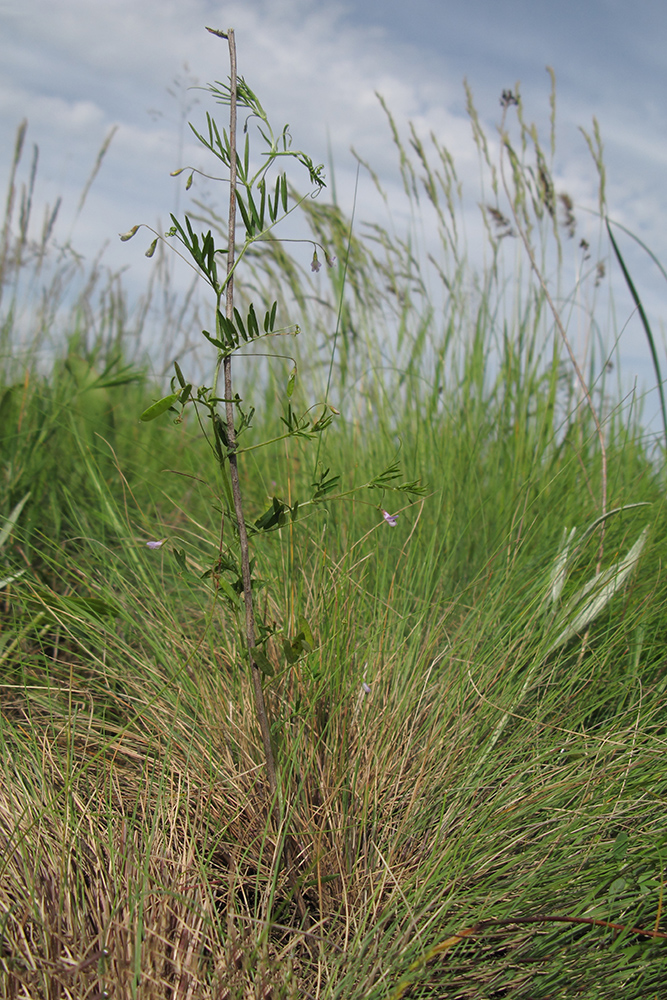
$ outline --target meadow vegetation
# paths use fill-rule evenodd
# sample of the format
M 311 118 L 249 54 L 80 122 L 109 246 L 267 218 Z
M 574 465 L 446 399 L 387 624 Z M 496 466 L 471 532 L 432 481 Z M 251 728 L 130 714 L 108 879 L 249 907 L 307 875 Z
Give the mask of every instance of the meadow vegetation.
M 47 211 L 40 238 L 31 236 L 32 178 L 19 190 L 23 133 L 19 134 L 0 252 L 2 346 L 0 522 L 0 985 L 7 998 L 258 998 L 526 998 L 658 998 L 667 975 L 667 927 L 662 919 L 667 843 L 665 749 L 664 450 L 644 429 L 637 401 L 622 401 L 614 378 L 618 329 L 600 329 L 610 264 L 601 144 L 596 129 L 587 136 L 600 182 L 600 257 L 581 236 L 581 213 L 554 179 L 555 100 L 544 141 L 524 118 L 520 93 L 504 93 L 497 137 L 486 136 L 469 93 L 469 113 L 485 186 L 479 202 L 487 240 L 486 266 L 474 268 L 466 245 L 460 178 L 445 146 L 389 119 L 406 199 L 440 240 L 430 259 L 409 233 L 348 218 L 328 187 L 299 208 L 325 267 L 311 272 L 312 247 L 269 238 L 251 245 L 234 281 L 240 312 L 277 309 L 279 326 L 302 331 L 233 351 L 243 409 L 257 409 L 238 454 L 253 560 L 253 597 L 262 640 L 259 666 L 278 778 L 272 795 L 243 628 L 240 574 L 221 557 L 235 537 L 224 482 L 211 456 L 212 426 L 180 402 L 187 382 L 172 381 L 173 411 L 143 423 L 138 416 L 169 391 L 174 358 L 211 384 L 216 352 L 209 343 L 196 362 L 185 346 L 215 321 L 215 301 L 170 292 L 169 248 L 156 247 L 156 281 L 140 303 L 129 301 L 121 278 L 95 263 L 89 271 L 57 237 L 56 213 Z M 188 214 L 197 231 L 227 239 L 226 214 L 208 197 L 194 194 Z M 290 412 L 318 417 L 325 402 L 333 419 L 314 439 L 285 432 Z M 156 315 L 166 339 L 148 344 L 149 318 Z M 148 350 L 163 382 L 145 375 Z M 341 477 L 308 503 L 325 477 Z

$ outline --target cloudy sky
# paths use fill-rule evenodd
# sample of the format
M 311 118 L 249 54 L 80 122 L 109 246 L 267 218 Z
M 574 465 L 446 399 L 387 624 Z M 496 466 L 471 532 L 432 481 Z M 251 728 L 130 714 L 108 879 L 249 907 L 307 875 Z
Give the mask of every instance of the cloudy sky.
M 190 117 L 202 119 L 206 96 L 180 86 L 227 77 L 227 46 L 203 29 L 235 27 L 240 69 L 276 121 L 290 123 L 295 142 L 320 162 L 334 158 L 339 202 L 351 209 L 355 166 L 350 146 L 371 164 L 391 192 L 398 189 L 391 137 L 375 94 L 379 90 L 402 127 L 411 118 L 424 136 L 432 129 L 453 154 L 462 177 L 477 171 L 462 83 L 466 76 L 491 135 L 499 118 L 499 94 L 520 81 L 527 117 L 536 121 L 546 142 L 548 135 L 549 64 L 555 70 L 558 88 L 559 149 L 555 175 L 582 206 L 595 206 L 595 173 L 578 126 L 589 128 L 595 115 L 605 144 L 610 214 L 635 232 L 667 264 L 667 4 L 662 0 L 473 0 L 383 0 L 249 0 L 215 3 L 203 0 L 0 0 L 0 192 L 5 190 L 17 125 L 26 117 L 29 123 L 22 178 L 27 176 L 32 143 L 39 145 L 40 157 L 35 203 L 38 208 L 63 196 L 60 235 L 90 257 L 108 240 L 107 260 L 116 266 L 128 265 L 139 282 L 150 268 L 136 243 L 120 244 L 116 235 L 140 220 L 154 225 L 176 207 L 178 183 L 168 172 L 197 155 L 183 127 L 182 102 L 200 100 Z M 667 317 L 667 288 L 647 260 L 634 255 L 655 324 Z M 78 199 L 102 143 L 113 127 L 118 127 L 83 211 L 76 216 Z M 643 375 L 650 374 L 641 336 L 630 323 L 625 355 Z M 361 218 L 380 210 L 369 183 L 361 189 Z

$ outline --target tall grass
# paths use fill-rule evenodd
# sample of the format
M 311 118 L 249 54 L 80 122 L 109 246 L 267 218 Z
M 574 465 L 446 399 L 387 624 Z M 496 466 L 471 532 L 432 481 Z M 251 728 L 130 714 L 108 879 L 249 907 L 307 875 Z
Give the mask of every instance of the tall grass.
M 2 633 L 0 635 L 0 982 L 3 996 L 34 997 L 661 997 L 664 974 L 664 485 L 635 410 L 622 408 L 604 374 L 608 359 L 577 355 L 593 405 L 586 404 L 544 294 L 552 294 L 565 335 L 596 346 L 597 261 L 583 262 L 549 162 L 518 103 L 507 195 L 470 97 L 469 108 L 488 192 L 484 196 L 487 269 L 474 272 L 464 238 L 457 168 L 446 149 L 391 121 L 406 196 L 440 236 L 430 264 L 412 233 L 350 223 L 338 204 L 306 203 L 313 237 L 337 253 L 329 284 L 301 270 L 288 245 L 265 245 L 254 258 L 253 293 L 278 294 L 305 330 L 294 350 L 307 387 L 326 387 L 338 315 L 330 401 L 342 411 L 323 444 L 322 462 L 342 475 L 341 491 L 399 460 L 407 478 L 423 478 L 431 494 L 415 503 L 404 502 L 395 529 L 378 512 L 374 492 L 327 507 L 258 541 L 259 602 L 265 620 L 282 628 L 269 652 L 277 671 L 266 689 L 289 797 L 300 889 L 310 912 L 307 927 L 280 866 L 282 831 L 274 829 L 248 677 L 236 669 L 239 638 L 212 579 L 220 532 L 202 478 L 206 443 L 187 417 L 177 431 L 136 421 L 152 391 L 134 349 L 144 313 L 129 332 L 120 280 L 59 299 L 61 359 L 48 372 L 30 350 L 12 361 L 13 344 L 33 345 L 49 333 L 53 284 L 36 300 L 33 287 L 4 272 Z M 293 502 L 312 482 L 312 459 L 293 441 L 245 454 L 257 517 L 277 494 Z M 589 617 L 583 587 L 598 597 L 647 527 L 647 542 L 628 574 Z M 295 636 L 304 614 L 313 633 L 313 651 L 286 667 L 278 641 Z M 17 230 L 8 219 L 5 257 L 34 277 L 40 256 L 16 255 L 28 223 Z M 268 367 L 262 384 L 268 401 L 259 433 L 276 431 L 280 380 Z M 526 233 L 543 281 L 532 271 L 514 233 Z M 153 299 L 175 317 L 180 307 L 158 284 Z M 30 287 L 35 309 L 17 309 L 20 287 Z M 200 217 L 220 226 L 220 212 L 202 200 Z M 188 342 L 187 303 L 175 341 Z M 144 543 L 165 537 L 159 552 Z

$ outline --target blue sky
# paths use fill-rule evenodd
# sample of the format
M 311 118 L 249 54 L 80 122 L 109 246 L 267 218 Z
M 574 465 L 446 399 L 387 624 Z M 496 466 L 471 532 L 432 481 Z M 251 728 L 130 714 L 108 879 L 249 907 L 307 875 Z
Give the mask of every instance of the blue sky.
M 169 171 L 199 155 L 183 130 L 177 102 L 166 93 L 177 77 L 205 82 L 227 76 L 226 46 L 203 30 L 205 25 L 236 30 L 240 69 L 278 122 L 289 121 L 295 141 L 319 160 L 327 160 L 329 143 L 336 167 L 338 197 L 344 207 L 351 207 L 355 165 L 349 149 L 353 145 L 398 199 L 396 161 L 390 135 L 374 92 L 380 90 L 401 126 L 413 119 L 421 135 L 433 130 L 452 153 L 463 178 L 477 170 L 461 82 L 466 76 L 491 136 L 499 116 L 499 93 L 520 81 L 527 114 L 547 136 L 549 80 L 545 65 L 554 66 L 558 85 L 558 181 L 582 206 L 595 206 L 595 174 L 578 126 L 589 128 L 596 115 L 605 144 L 610 214 L 642 237 L 667 265 L 667 62 L 667 4 L 662 0 L 578 0 L 410 0 L 314 3 L 310 0 L 250 0 L 216 4 L 203 0 L 10 0 L 0 0 L 0 195 L 4 195 L 15 131 L 23 117 L 30 121 L 22 177 L 26 177 L 31 143 L 41 147 L 35 205 L 41 206 L 63 196 L 60 236 L 91 258 L 108 241 L 107 258 L 114 266 L 127 266 L 140 284 L 151 267 L 134 244 L 119 244 L 117 234 L 140 220 L 155 224 L 175 208 L 177 186 Z M 667 313 L 666 289 L 646 261 L 633 256 L 641 270 L 652 319 L 658 325 Z M 103 140 L 113 126 L 119 126 L 82 214 L 75 219 L 79 196 Z M 625 354 L 647 375 L 644 342 L 631 323 Z M 362 218 L 382 209 L 369 184 L 361 192 Z

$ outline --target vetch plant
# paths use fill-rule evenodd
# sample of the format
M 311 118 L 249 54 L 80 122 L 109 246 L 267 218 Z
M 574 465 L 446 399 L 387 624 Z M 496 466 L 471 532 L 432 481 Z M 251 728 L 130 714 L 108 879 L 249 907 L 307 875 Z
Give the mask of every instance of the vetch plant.
M 291 405 L 298 371 L 294 361 L 287 382 L 282 435 L 240 449 L 239 438 L 251 429 L 255 408 L 246 406 L 233 386 L 232 356 L 247 345 L 280 334 L 299 334 L 299 325 L 278 327 L 277 300 L 261 311 L 251 302 L 244 317 L 234 303 L 234 276 L 251 246 L 273 237 L 273 229 L 301 203 L 292 197 L 282 163 L 289 159 L 305 170 L 314 196 L 324 187 L 323 168 L 302 151 L 293 149 L 287 125 L 276 135 L 260 102 L 243 78 L 237 75 L 234 31 L 221 32 L 208 28 L 211 33 L 228 41 L 230 60 L 230 83 L 210 85 L 209 90 L 217 102 L 229 108 L 229 130 L 220 127 L 208 112 L 204 132 L 190 126 L 197 139 L 224 167 L 229 179 L 227 246 L 217 246 L 212 231 L 198 233 L 186 213 L 182 222 L 172 214 L 172 226 L 164 236 L 157 233 L 146 254 L 151 257 L 161 239 L 181 244 L 178 251 L 208 284 L 214 296 L 214 329 L 201 331 L 203 336 L 218 352 L 211 386 L 193 386 L 176 361 L 170 393 L 152 404 L 141 415 L 141 421 L 150 421 L 172 411 L 178 423 L 185 407 L 192 404 L 209 441 L 220 474 L 222 517 L 220 549 L 216 564 L 207 574 L 235 612 L 243 613 L 244 644 L 250 668 L 271 796 L 279 810 L 278 823 L 284 818 L 284 790 L 281 786 L 263 685 L 263 675 L 273 675 L 273 667 L 263 647 L 277 627 L 257 622 L 253 591 L 253 565 L 250 538 L 258 533 L 273 531 L 289 521 L 294 522 L 305 507 L 327 500 L 346 498 L 362 489 L 398 490 L 416 497 L 425 493 L 419 482 L 397 483 L 400 473 L 396 463 L 357 488 L 336 493 L 340 477 L 319 466 L 315 473 L 310 498 L 289 503 L 274 495 L 267 510 L 251 524 L 246 521 L 238 455 L 286 438 L 319 439 L 339 411 L 326 402 L 299 415 Z M 288 667 L 313 648 L 315 642 L 308 623 L 301 617 L 299 635 L 282 643 Z M 291 841 L 285 836 L 285 864 L 303 916 L 306 909 L 293 876 Z M 254 121 L 262 148 L 261 166 L 252 166 L 249 124 Z M 319 249 L 330 267 L 335 259 L 320 245 L 309 239 L 314 248 L 311 264 L 313 272 L 320 269 Z M 243 151 L 237 151 L 237 115 L 240 108 L 246 113 Z M 223 540 L 227 520 L 234 526 L 235 545 Z M 192 184 L 196 168 L 178 168 L 173 177 L 189 170 L 186 189 Z M 243 238 L 238 248 L 236 239 L 237 214 L 243 225 Z M 134 225 L 120 240 L 130 240 L 142 226 Z M 383 511 L 385 522 L 396 527 L 396 516 Z M 164 541 L 151 541 L 147 547 L 157 549 Z M 175 552 L 178 561 L 185 565 L 185 553 Z

